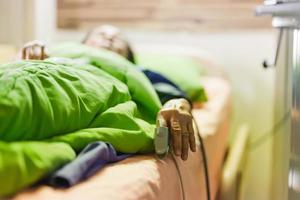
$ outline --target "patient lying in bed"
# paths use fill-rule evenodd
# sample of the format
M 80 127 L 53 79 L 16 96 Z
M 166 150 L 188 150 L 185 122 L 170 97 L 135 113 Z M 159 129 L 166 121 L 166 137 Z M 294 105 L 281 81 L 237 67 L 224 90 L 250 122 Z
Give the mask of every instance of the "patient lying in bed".
M 50 57 L 68 57 L 73 59 L 60 59 L 50 58 L 43 61 L 38 61 L 47 57 L 43 47 L 36 44 L 29 44 L 23 51 L 23 58 L 30 60 L 9 63 L 0 66 L 0 158 L 0 169 L 1 179 L 7 181 L 0 184 L 0 196 L 11 194 L 37 181 L 75 158 L 76 153 L 80 152 L 88 144 L 95 141 L 103 141 L 111 143 L 117 151 L 126 153 L 147 152 L 153 152 L 153 134 L 155 126 L 153 122 L 158 114 L 158 119 L 171 129 L 175 154 L 186 160 L 188 155 L 188 148 L 195 150 L 195 141 L 192 124 L 192 117 L 190 113 L 191 106 L 188 101 L 182 98 L 174 100 L 168 100 L 161 110 L 161 105 L 153 88 L 141 73 L 129 63 L 113 53 L 104 50 L 91 48 L 87 45 L 63 46 L 50 51 Z M 97 48 L 104 48 L 100 44 Z M 179 91 L 181 90 L 175 86 L 173 87 Z M 35 51 L 37 46 L 39 50 Z
M 157 122 L 169 128 L 172 138 L 172 145 L 175 155 L 180 156 L 185 161 L 188 157 L 188 152 L 189 148 L 193 151 L 195 151 L 195 144 L 194 131 L 191 111 L 192 103 L 184 91 L 174 83 L 159 73 L 141 68 L 140 70 L 145 74 L 152 84 L 163 105 L 162 109 L 157 113 Z M 88 33 L 82 42 L 84 44 L 99 49 L 105 49 L 116 53 L 124 57 L 134 64 L 135 64 L 135 56 L 130 46 L 118 28 L 110 25 L 105 25 L 94 29 Z M 31 51 L 35 44 L 30 44 L 25 47 L 23 54 L 23 58 L 38 59 L 43 59 L 47 56 L 43 48 L 45 47 L 41 47 L 40 55 L 30 53 L 36 51 Z
M 149 78 L 161 100 L 164 105 L 158 114 L 158 120 L 171 130 L 172 141 L 172 145 L 175 155 L 180 156 L 183 160 L 187 160 L 189 147 L 193 152 L 196 149 L 191 111 L 192 106 L 188 99 L 187 95 L 175 84 L 163 76 L 150 70 L 143 70 L 144 74 Z M 123 56 L 133 63 L 135 64 L 135 56 L 131 48 L 119 29 L 113 26 L 105 25 L 92 30 L 90 33 L 89 32 L 83 41 L 84 44 L 97 48 L 103 48 L 117 53 Z

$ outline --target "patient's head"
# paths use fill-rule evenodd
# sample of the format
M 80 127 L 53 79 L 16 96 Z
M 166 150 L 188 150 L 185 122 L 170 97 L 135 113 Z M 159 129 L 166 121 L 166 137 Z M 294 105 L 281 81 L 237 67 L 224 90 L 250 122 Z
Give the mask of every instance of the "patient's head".
M 109 25 L 104 25 L 96 28 L 91 31 L 87 34 L 85 39 L 83 41 L 84 44 L 98 48 L 103 48 L 112 51 L 121 55 L 128 59 L 130 61 L 134 63 L 134 56 L 132 51 L 127 41 L 121 31 L 117 27 Z

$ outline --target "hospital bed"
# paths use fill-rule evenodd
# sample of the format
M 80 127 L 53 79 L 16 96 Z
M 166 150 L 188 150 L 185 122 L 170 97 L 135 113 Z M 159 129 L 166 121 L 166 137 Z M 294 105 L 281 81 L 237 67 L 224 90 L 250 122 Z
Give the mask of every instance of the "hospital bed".
M 199 142 L 195 153 L 189 152 L 189 156 L 188 160 L 184 162 L 177 158 L 176 159 L 179 168 L 178 172 L 174 161 L 170 155 L 163 159 L 159 159 L 154 155 L 137 155 L 122 161 L 108 165 L 86 181 L 67 189 L 55 189 L 45 185 L 33 187 L 17 194 L 11 199 L 18 200 L 36 200 L 51 199 L 59 200 L 94 199 L 127 200 L 141 199 L 150 200 L 164 200 L 169 199 L 176 200 L 182 199 L 183 194 L 186 200 L 202 199 L 206 199 L 205 180 L 203 169 L 203 163 L 199 148 Z M 193 114 L 198 125 L 205 144 L 208 159 L 209 175 L 212 200 L 215 199 L 218 191 L 222 165 L 227 145 L 227 138 L 229 129 L 230 113 L 230 87 L 228 82 L 222 78 L 209 76 L 202 79 L 202 83 L 206 89 L 209 101 L 199 108 L 193 110 Z M 179 171 L 182 178 L 182 188 L 180 182 Z

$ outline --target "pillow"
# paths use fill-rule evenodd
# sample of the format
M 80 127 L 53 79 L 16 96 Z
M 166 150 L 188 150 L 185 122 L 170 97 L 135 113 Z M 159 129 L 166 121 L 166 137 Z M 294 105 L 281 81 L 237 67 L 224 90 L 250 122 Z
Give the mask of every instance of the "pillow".
M 149 54 L 137 54 L 136 59 L 137 65 L 142 67 L 159 73 L 165 76 L 179 86 L 183 90 L 187 93 L 188 96 L 192 101 L 205 102 L 207 99 L 204 88 L 201 83 L 201 77 L 205 74 L 204 70 L 199 63 L 192 58 L 187 56 L 176 55 L 166 54 L 153 53 Z

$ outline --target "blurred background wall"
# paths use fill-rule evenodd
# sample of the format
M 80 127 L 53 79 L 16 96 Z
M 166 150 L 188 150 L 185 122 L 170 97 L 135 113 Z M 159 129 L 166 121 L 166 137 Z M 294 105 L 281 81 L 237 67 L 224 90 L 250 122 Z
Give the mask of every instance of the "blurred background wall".
M 136 50 L 142 49 L 146 45 L 177 45 L 179 49 L 192 48 L 198 52 L 200 56 L 211 59 L 223 68 L 232 84 L 233 92 L 233 108 L 231 130 L 231 140 L 234 139 L 234 135 L 239 125 L 243 123 L 249 124 L 251 132 L 248 148 L 248 157 L 243 176 L 241 196 L 243 200 L 264 200 L 271 199 L 272 185 L 271 181 L 272 173 L 272 137 L 266 136 L 273 125 L 273 111 L 274 73 L 272 69 L 264 70 L 261 65 L 263 59 L 272 57 L 275 51 L 275 40 L 276 32 L 272 30 L 270 18 L 257 18 L 253 16 L 254 6 L 263 2 L 258 0 L 129 0 L 25 0 L 12 0 L 8 1 L 0 1 L 0 11 L 4 17 L 0 17 L 0 43 L 6 43 L 17 47 L 26 41 L 33 39 L 41 39 L 49 43 L 71 40 L 81 40 L 86 31 L 93 27 L 104 23 L 117 25 L 124 29 Z
M 102 23 L 109 23 L 123 28 L 157 30 L 170 30 L 179 31 L 184 29 L 190 31 L 213 30 L 223 30 L 235 28 L 241 29 L 264 28 L 269 24 L 270 19 L 257 19 L 252 15 L 254 6 L 262 2 L 259 0 L 145 0 L 147 1 L 135 0 L 126 1 L 122 0 L 58 0 L 58 28 L 78 29 L 89 28 Z
M 26 41 L 37 39 L 43 40 L 46 42 L 50 42 L 55 33 L 57 25 L 56 20 L 57 3 L 56 0 L 0 0 L 0 10 L 1 14 L 0 21 L 0 44 L 9 44 L 18 47 L 22 46 Z

